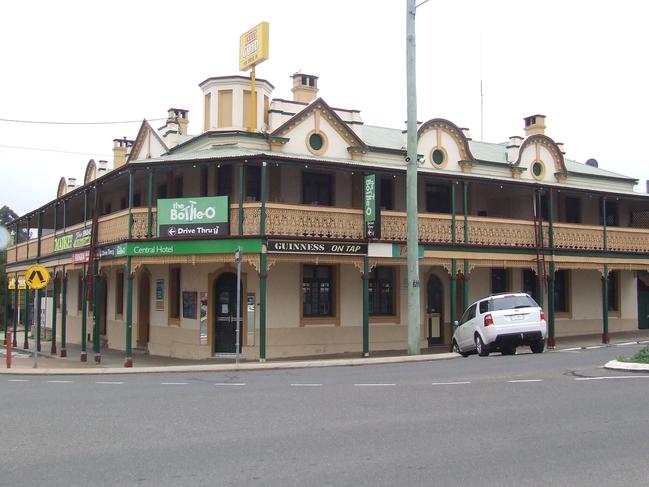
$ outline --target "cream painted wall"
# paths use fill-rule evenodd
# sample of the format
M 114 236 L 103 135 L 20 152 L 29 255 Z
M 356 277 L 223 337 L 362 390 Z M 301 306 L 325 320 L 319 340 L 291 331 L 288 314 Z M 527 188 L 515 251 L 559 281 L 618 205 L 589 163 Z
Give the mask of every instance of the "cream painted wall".
M 294 127 L 284 136 L 290 139 L 283 147 L 282 152 L 311 154 L 307 146 L 307 135 L 316 128 L 315 117 L 315 113 L 311 113 L 307 118 L 301 121 L 298 125 Z M 327 146 L 326 151 L 321 155 L 324 157 L 351 159 L 351 154 L 346 150 L 349 145 L 338 133 L 334 127 L 330 124 L 324 116 L 320 115 L 319 120 L 320 131 L 324 134 L 327 140 Z
M 461 160 L 460 152 L 456 142 L 445 130 L 434 128 L 426 132 L 419 138 L 417 151 L 424 156 L 424 167 L 441 171 L 462 171 L 457 161 Z M 447 152 L 447 165 L 441 170 L 434 166 L 431 159 L 431 152 L 437 145 L 438 130 L 439 132 L 441 147 Z

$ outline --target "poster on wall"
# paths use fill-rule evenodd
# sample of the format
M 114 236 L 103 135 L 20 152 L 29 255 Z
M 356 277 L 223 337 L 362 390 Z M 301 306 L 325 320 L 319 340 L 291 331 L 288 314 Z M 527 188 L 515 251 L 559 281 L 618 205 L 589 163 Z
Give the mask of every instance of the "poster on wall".
M 208 292 L 200 292 L 200 337 L 202 346 L 207 344 L 207 322 L 208 300 Z
M 155 307 L 156 311 L 164 311 L 164 279 L 156 279 L 155 288 Z
M 183 318 L 196 319 L 197 317 L 197 291 L 183 291 L 182 294 Z

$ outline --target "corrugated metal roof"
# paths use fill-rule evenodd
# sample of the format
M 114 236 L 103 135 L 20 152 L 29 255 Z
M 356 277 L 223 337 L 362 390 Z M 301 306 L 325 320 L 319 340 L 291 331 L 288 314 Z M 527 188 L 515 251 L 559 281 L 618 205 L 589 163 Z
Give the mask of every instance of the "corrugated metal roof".
M 404 136 L 401 130 L 390 128 L 367 125 L 363 125 L 363 133 L 362 140 L 369 146 L 379 147 L 399 150 L 404 149 Z
M 506 144 L 496 144 L 470 140 L 469 145 L 471 152 L 476 159 L 507 164 L 506 153 Z

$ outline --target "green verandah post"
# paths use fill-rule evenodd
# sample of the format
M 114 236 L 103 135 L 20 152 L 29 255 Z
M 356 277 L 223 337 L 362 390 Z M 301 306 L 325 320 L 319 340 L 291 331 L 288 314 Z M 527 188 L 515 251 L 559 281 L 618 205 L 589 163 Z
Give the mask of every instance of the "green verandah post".
M 52 331 L 50 353 L 55 356 L 57 352 L 56 339 L 57 341 L 57 288 L 57 277 L 56 266 L 54 266 L 52 273 L 52 311 Z M 55 237 L 57 228 L 58 204 L 54 204 L 53 223 L 53 237 Z
M 132 320 L 133 288 L 133 280 L 131 262 L 131 256 L 127 256 L 126 263 L 127 293 L 126 309 L 125 338 L 125 360 L 124 367 L 129 368 L 133 366 L 132 351 Z M 132 211 L 134 200 L 134 178 L 133 171 L 129 170 L 129 187 L 128 206 L 129 210 L 128 215 L 128 224 L 127 235 L 129 241 L 132 236 L 132 232 L 133 218 Z
M 68 280 L 65 265 L 62 268 L 61 283 L 62 287 L 61 292 L 61 345 L 60 356 L 63 358 L 67 357 L 67 344 L 66 340 L 67 336 L 67 288 Z
M 363 350 L 362 354 L 364 358 L 369 356 L 369 264 L 367 255 L 365 255 L 363 261 L 363 272 L 362 276 L 363 292 Z
M 266 249 L 262 247 L 260 256 L 259 291 L 260 306 L 259 327 L 259 358 L 260 362 L 265 362 L 266 356 L 266 320 L 267 276 L 267 260 Z M 260 236 L 265 239 L 266 233 L 266 211 L 268 175 L 267 161 L 262 162 L 261 177 L 261 203 L 260 226 Z M 242 225 L 242 220 L 240 220 L 240 229 Z
M 468 185 L 465 180 L 463 183 L 463 205 L 464 235 L 463 234 L 465 246 L 468 245 L 469 241 L 468 206 Z M 463 311 L 467 309 L 469 305 L 469 294 L 470 268 L 468 259 L 464 259 L 463 266 L 464 277 L 463 288 L 463 304 L 462 309 Z
M 553 192 L 548 189 L 547 198 L 548 230 L 548 243 L 550 250 L 551 259 L 549 265 L 548 288 L 548 347 L 554 348 L 556 344 L 555 335 L 555 308 L 556 304 L 555 295 L 555 270 L 556 266 L 554 260 L 554 244 L 553 221 Z

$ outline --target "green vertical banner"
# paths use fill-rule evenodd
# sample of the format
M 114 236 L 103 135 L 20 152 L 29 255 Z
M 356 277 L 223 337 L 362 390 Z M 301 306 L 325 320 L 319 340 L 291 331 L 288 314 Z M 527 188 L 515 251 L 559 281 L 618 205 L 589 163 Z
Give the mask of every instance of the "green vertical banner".
M 380 212 L 380 189 L 377 183 L 377 178 L 375 174 L 364 176 L 363 193 L 365 234 L 367 239 L 380 239 L 381 235 Z

